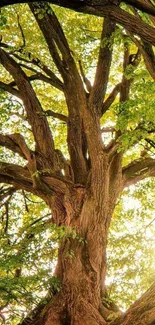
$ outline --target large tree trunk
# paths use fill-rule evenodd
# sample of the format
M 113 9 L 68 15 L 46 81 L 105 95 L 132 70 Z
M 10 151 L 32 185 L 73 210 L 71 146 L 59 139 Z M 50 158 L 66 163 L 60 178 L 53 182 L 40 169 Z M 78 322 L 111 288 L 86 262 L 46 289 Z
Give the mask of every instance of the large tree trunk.
M 58 263 L 55 271 L 55 275 L 61 283 L 61 289 L 59 293 L 53 296 L 46 306 L 39 306 L 34 313 L 23 321 L 22 325 L 103 325 L 107 324 L 114 325 L 127 325 L 131 324 L 138 325 L 149 325 L 154 324 L 155 318 L 155 301 L 153 297 L 155 296 L 155 285 L 146 293 L 124 314 L 120 316 L 115 305 L 111 305 L 108 309 L 104 305 L 104 298 L 106 295 L 105 283 L 106 269 L 106 258 L 107 236 L 111 218 L 119 188 L 118 183 L 119 177 L 113 178 L 111 174 L 111 180 L 115 179 L 115 186 L 111 191 L 107 191 L 108 187 L 107 181 L 109 178 L 109 167 L 104 174 L 105 187 L 102 193 L 92 187 L 87 190 L 81 186 L 73 189 L 69 196 L 66 195 L 63 203 L 66 214 L 67 236 L 61 241 L 58 254 Z M 56 208 L 53 212 L 53 217 L 56 221 L 58 217 L 58 211 Z M 96 172 L 96 179 L 98 179 L 98 185 L 100 183 Z M 115 319 L 110 321 L 112 315 Z M 91 180 L 91 184 L 96 181 Z M 58 208 L 58 201 L 56 205 Z
M 104 224 L 99 222 L 95 222 L 99 216 L 96 205 L 93 199 L 87 199 L 83 207 L 82 212 L 74 224 L 74 230 L 75 228 L 80 236 L 74 239 L 72 238 L 65 239 L 59 250 L 59 256 L 58 265 L 56 271 L 56 275 L 62 280 L 62 292 L 61 303 L 63 300 L 64 311 L 69 324 L 95 324 L 93 325 L 104 324 L 104 322 L 100 316 L 99 311 L 101 303 L 101 294 L 104 289 L 104 285 L 106 262 L 105 252 L 107 239 L 107 231 Z M 48 324 L 53 324 L 54 319 L 51 313 Z M 94 219 L 94 213 L 96 217 Z
M 106 207 L 102 212 L 98 209 L 98 205 L 93 196 L 89 196 L 82 188 L 80 191 L 80 200 L 76 200 L 77 210 L 73 210 L 75 214 L 79 209 L 79 204 L 81 201 L 81 211 L 77 214 L 77 218 L 72 219 L 68 228 L 68 236 L 60 243 L 57 266 L 55 272 L 55 276 L 61 281 L 61 289 L 60 293 L 56 294 L 46 306 L 39 306 L 32 317 L 25 319 L 22 325 L 103 325 L 107 324 L 114 325 L 150 325 L 155 323 L 155 284 L 138 300 L 130 307 L 128 311 L 120 316 L 116 306 L 112 304 L 108 309 L 104 305 L 104 298 L 106 294 L 105 287 L 106 263 L 106 252 L 108 227 L 109 223 L 104 223 L 103 220 L 110 220 L 112 208 L 108 206 L 108 201 L 106 197 L 104 200 Z M 72 233 L 72 229 L 76 229 L 76 235 Z M 70 215 L 71 208 L 70 206 L 67 211 Z M 101 219 L 101 213 L 105 215 Z M 115 319 L 110 321 L 111 317 Z
M 55 272 L 55 276 L 60 280 L 61 286 L 61 292 L 52 298 L 51 302 L 44 308 L 38 319 L 31 324 L 44 325 L 95 325 L 103 325 L 107 323 L 101 315 L 102 301 L 105 291 L 106 257 L 107 236 L 109 224 L 108 220 L 110 219 L 113 208 L 109 204 L 109 200 L 106 181 L 104 189 L 101 194 L 97 190 L 86 190 L 82 187 L 77 188 L 70 196 L 65 198 L 66 220 L 67 229 L 68 233 L 66 238 L 61 241 L 58 256 L 58 263 Z M 54 217 L 57 218 L 57 210 Z M 109 178 L 105 176 L 105 180 Z M 73 233 L 73 228 L 76 232 Z M 98 201 L 96 195 L 98 195 Z
M 72 186 L 62 194 L 57 195 L 53 198 L 48 197 L 47 203 L 51 206 L 53 219 L 58 225 L 66 225 L 68 231 L 68 235 L 60 244 L 58 258 L 58 263 L 55 271 L 55 275 L 60 281 L 61 285 L 61 289 L 60 293 L 54 296 L 46 307 L 34 317 L 30 324 L 43 325 L 106 325 L 107 311 L 103 306 L 102 301 L 105 294 L 106 256 L 107 238 L 111 217 L 115 206 L 116 200 L 122 188 L 122 172 L 120 162 L 122 158 L 121 153 L 116 153 L 112 160 L 109 155 L 101 153 L 94 158 L 94 165 L 88 178 L 87 186 L 78 185 Z M 74 229 L 74 237 L 72 232 Z
M 49 305 L 45 324 L 49 325 L 50 324 L 57 325 L 61 324 L 90 325 L 105 324 L 104 320 L 101 316 L 99 311 L 101 307 L 101 299 L 104 292 L 104 285 L 106 265 L 106 256 L 107 232 L 106 226 L 102 220 L 101 213 L 106 215 L 103 218 L 107 219 L 108 208 L 101 212 L 97 203 L 92 196 L 85 198 L 81 211 L 76 218 L 72 219 L 68 228 L 68 237 L 62 241 L 59 250 L 58 263 L 55 274 L 60 280 L 62 284 L 61 294 L 55 298 Z M 77 236 L 72 239 L 72 228 L 76 230 Z
M 116 6 L 120 1 L 111 1 L 114 5 L 107 6 L 107 1 L 95 0 L 96 9 L 93 9 L 92 2 L 85 5 L 86 12 L 97 15 L 102 11 L 101 16 L 105 16 L 101 40 L 101 44 L 95 77 L 94 85 L 88 87 L 89 95 L 86 91 L 82 79 L 60 24 L 53 11 L 42 3 L 30 3 L 30 8 L 45 38 L 50 54 L 63 82 L 55 76 L 53 82 L 57 84 L 57 88 L 63 90 L 68 108 L 68 116 L 64 116 L 67 124 L 67 144 L 70 158 L 69 162 L 64 158 L 60 150 L 56 150 L 50 127 L 40 103 L 27 75 L 16 60 L 6 51 L 0 48 L 0 62 L 12 76 L 18 89 L 12 88 L 10 93 L 18 95 L 23 101 L 27 115 L 28 121 L 31 126 L 35 141 L 35 151 L 30 150 L 21 135 L 15 134 L 1 137 L 2 144 L 20 155 L 28 161 L 27 165 L 23 167 L 5 163 L 1 163 L 1 181 L 31 192 L 44 199 L 51 209 L 52 213 L 52 219 L 58 226 L 65 225 L 68 232 L 67 236 L 61 241 L 58 254 L 58 263 L 55 271 L 55 275 L 61 283 L 61 291 L 52 297 L 50 302 L 45 306 L 39 306 L 32 315 L 24 320 L 22 325 L 103 325 L 108 323 L 108 314 L 113 312 L 107 310 L 103 304 L 103 299 L 106 294 L 105 286 L 106 266 L 106 252 L 108 231 L 112 214 L 118 197 L 124 187 L 134 183 L 146 177 L 154 175 L 154 159 L 150 158 L 136 160 L 123 168 L 122 163 L 123 152 L 118 152 L 118 137 L 122 134 L 116 131 L 116 136 L 107 145 L 103 143 L 100 121 L 101 115 L 106 112 L 108 106 L 102 104 L 105 96 L 112 57 L 111 43 L 103 47 L 103 40 L 110 39 L 116 29 L 113 20 L 120 23 L 130 32 L 140 35 L 144 41 L 155 44 L 154 29 L 139 19 L 136 27 L 137 18 L 129 14 Z M 151 314 L 143 319 L 140 313 L 144 313 L 145 304 L 143 298 L 124 315 L 116 320 L 112 324 L 127 325 L 154 324 L 153 314 L 154 304 L 150 304 Z M 128 101 L 131 81 L 124 75 L 120 84 L 115 87 L 120 88 L 120 102 Z M 123 71 L 130 65 L 130 51 L 125 48 Z M 62 5 L 66 7 L 75 2 L 81 6 L 82 1 L 61 1 Z M 44 14 L 40 20 L 38 10 L 43 10 Z M 10 89 L 10 84 L 6 84 L 6 90 Z M 101 9 L 100 2 L 106 4 Z M 59 1 L 50 1 L 59 5 Z M 75 9 L 75 4 L 70 8 Z M 10 3 L 17 2 L 10 0 Z

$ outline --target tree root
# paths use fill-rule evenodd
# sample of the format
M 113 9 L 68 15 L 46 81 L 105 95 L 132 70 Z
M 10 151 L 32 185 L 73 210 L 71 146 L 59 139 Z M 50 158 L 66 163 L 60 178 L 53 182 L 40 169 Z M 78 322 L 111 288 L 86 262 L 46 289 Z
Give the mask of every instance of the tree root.
M 48 304 L 42 309 L 38 310 L 38 312 L 34 313 L 33 317 L 28 317 L 19 325 L 106 325 L 107 323 L 101 315 L 99 311 L 91 304 L 87 301 L 82 298 L 78 298 L 74 303 L 69 306 L 66 302 L 65 297 L 57 296 Z

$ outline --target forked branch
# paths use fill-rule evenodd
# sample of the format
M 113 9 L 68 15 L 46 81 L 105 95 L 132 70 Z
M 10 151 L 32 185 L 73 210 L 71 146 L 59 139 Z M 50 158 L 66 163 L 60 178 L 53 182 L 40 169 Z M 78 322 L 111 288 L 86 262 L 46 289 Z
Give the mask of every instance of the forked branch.
M 34 15 L 47 43 L 51 56 L 54 62 L 64 81 L 64 92 L 68 109 L 68 124 L 67 122 L 68 130 L 68 134 L 67 138 L 68 142 L 68 148 L 70 156 L 71 166 L 74 176 L 75 182 L 82 183 L 85 181 L 87 172 L 86 160 L 83 153 L 83 134 L 82 117 L 80 111 L 83 106 L 86 106 L 86 93 L 83 86 L 83 83 L 80 76 L 64 33 L 59 22 L 57 18 L 52 10 L 49 5 L 39 3 L 39 5 L 35 3 L 29 5 L 31 10 Z M 42 19 L 39 19 L 37 12 L 42 9 L 44 13 Z
M 31 76 L 30 75 L 29 80 L 41 80 L 52 85 L 54 87 L 62 91 L 64 90 L 64 86 L 61 80 L 56 76 L 54 72 L 49 69 L 39 58 L 35 57 L 34 59 L 33 55 L 31 59 L 31 57 L 31 53 L 23 51 L 25 52 L 23 54 L 28 56 L 30 59 L 26 59 L 25 57 L 21 56 L 17 53 L 19 51 L 13 52 L 15 51 L 9 53 L 12 54 L 14 58 L 16 58 L 22 62 L 26 62 L 25 63 L 25 68 L 35 73 L 36 74 Z M 24 66 L 24 64 L 22 63 L 19 65 Z M 43 74 L 40 70 L 44 72 L 46 74 Z M 38 67 L 35 70 L 34 66 Z M 31 63 L 31 67 L 30 65 Z
M 7 92 L 16 97 L 17 97 L 21 99 L 21 96 L 19 91 L 15 88 L 4 82 L 0 81 L 0 89 L 2 89 Z
M 23 158 L 25 158 L 25 157 L 21 149 L 18 144 L 14 141 L 13 140 L 11 136 L 12 135 L 6 135 L 0 134 L 0 146 L 7 148 L 12 151 L 12 152 L 17 153 Z
M 30 8 L 35 17 L 36 20 L 44 36 L 49 49 L 49 51 L 58 70 L 61 74 L 63 78 L 64 78 L 68 69 L 70 69 L 74 61 L 72 57 L 71 51 L 63 31 L 60 24 L 59 23 L 55 14 L 49 5 L 39 2 L 41 3 L 33 3 L 29 5 Z M 43 15 L 41 19 L 40 20 L 39 13 L 41 9 L 42 15 Z

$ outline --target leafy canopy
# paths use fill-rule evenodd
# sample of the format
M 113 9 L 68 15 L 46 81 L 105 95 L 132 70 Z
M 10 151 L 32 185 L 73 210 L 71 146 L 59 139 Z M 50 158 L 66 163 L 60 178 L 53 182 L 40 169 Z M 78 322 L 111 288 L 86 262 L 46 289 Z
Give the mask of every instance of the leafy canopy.
M 6 324 L 17 324 L 22 317 L 40 302 L 44 304 L 54 292 L 60 290 L 61 284 L 52 276 L 56 260 L 58 243 L 63 237 L 78 236 L 74 231 L 65 227 L 58 227 L 50 222 L 50 211 L 42 200 L 34 195 L 21 190 L 16 192 L 6 184 L 2 184 L 0 189 L 1 199 L 1 214 L 0 237 L 1 242 L 0 279 L 0 307 L 6 318 Z M 108 253 L 108 271 L 107 284 L 110 298 L 119 301 L 120 307 L 125 309 L 142 291 L 147 289 L 152 282 L 155 274 L 153 237 L 155 233 L 153 213 L 154 191 L 153 193 L 154 179 L 148 179 L 124 191 L 117 205 L 109 236 Z M 130 100 L 120 103 L 119 96 L 115 97 L 112 104 L 101 119 L 101 124 L 103 140 L 108 145 L 113 139 L 116 132 L 118 133 L 118 151 L 124 151 L 123 162 L 124 166 L 141 156 L 145 150 L 148 157 L 154 157 L 154 148 L 152 144 L 155 140 L 154 136 L 155 120 L 154 110 L 155 100 L 155 85 L 146 69 L 142 56 L 136 66 L 129 64 L 125 71 L 126 80 L 132 80 L 130 95 Z M 21 65 L 29 77 L 42 71 L 43 64 L 47 66 L 60 78 L 59 74 L 49 54 L 46 42 L 37 25 L 27 5 L 23 4 L 1 9 L 0 23 L 2 44 L 7 44 L 6 48 Z M 102 19 L 65 10 L 53 7 L 66 35 L 75 60 L 80 69 L 79 62 L 82 62 L 83 69 L 86 76 L 93 83 L 98 51 L 100 42 Z M 6 92 L 1 86 L 0 93 L 1 118 L 0 123 L 1 133 L 6 134 L 18 133 L 22 134 L 30 148 L 34 150 L 34 139 L 21 100 L 14 95 Z M 124 48 L 128 48 L 131 55 L 137 53 L 137 47 L 122 28 L 118 25 L 110 40 L 104 39 L 102 45 L 111 47 L 114 40 L 114 47 L 106 100 L 115 86 L 122 81 Z M 62 92 L 54 87 L 46 80 L 32 80 L 33 86 L 45 113 L 49 110 L 67 117 L 67 110 L 65 100 Z M 65 121 L 49 116 L 48 121 L 53 133 L 56 146 L 68 159 L 68 151 L 66 141 L 67 133 Z M 0 161 L 24 166 L 26 162 L 3 145 L 0 149 Z M 13 80 L 1 65 L 1 82 L 9 83 Z M 40 12 L 38 18 L 42 19 L 44 12 Z M 142 19 L 146 20 L 146 15 L 142 14 Z M 72 259 L 72 251 L 68 252 Z

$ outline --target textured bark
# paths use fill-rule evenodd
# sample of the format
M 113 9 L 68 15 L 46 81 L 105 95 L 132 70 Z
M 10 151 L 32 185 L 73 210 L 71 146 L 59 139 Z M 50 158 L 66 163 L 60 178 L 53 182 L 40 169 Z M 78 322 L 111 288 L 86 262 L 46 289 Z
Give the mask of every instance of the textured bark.
M 155 284 L 153 284 L 149 290 L 145 293 L 142 296 L 142 297 L 137 300 L 122 317 L 119 318 L 112 322 L 111 325 L 151 325 L 155 324 Z
M 102 105 L 105 96 L 109 75 L 112 58 L 112 52 L 113 46 L 112 41 L 112 37 L 115 30 L 116 24 L 112 21 L 110 19 L 106 18 L 105 20 L 104 18 L 103 28 L 101 37 L 101 41 L 99 55 L 98 60 L 95 77 L 94 84 L 91 90 L 90 95 L 89 101 L 95 108 L 97 114 L 101 115 Z M 103 43 L 106 38 L 107 42 L 107 45 L 103 47 Z
M 103 153 L 101 156 L 97 157 L 93 167 L 95 172 L 90 177 L 90 185 L 86 188 L 83 186 L 74 186 L 71 184 L 56 189 L 59 194 L 55 196 L 55 203 L 53 203 L 53 196 L 48 196 L 48 203 L 52 210 L 53 221 L 57 224 L 65 224 L 68 228 L 68 236 L 60 244 L 58 258 L 58 263 L 55 272 L 55 276 L 61 281 L 61 292 L 52 298 L 48 305 L 38 310 L 29 322 L 29 324 L 44 325 L 85 325 L 105 325 L 107 317 L 113 311 L 103 307 L 103 298 L 106 294 L 105 287 L 106 263 L 106 251 L 108 231 L 112 214 L 115 206 L 116 200 L 122 188 L 121 154 L 118 154 L 109 162 L 109 155 Z M 76 231 L 76 236 L 72 237 L 72 229 Z M 24 319 L 22 325 L 26 324 Z M 114 165 L 117 172 L 114 172 Z M 46 177 L 45 181 L 48 181 Z
M 106 293 L 105 280 L 107 263 L 106 258 L 107 237 L 111 219 L 117 199 L 124 188 L 147 177 L 155 176 L 155 159 L 146 157 L 135 160 L 123 168 L 122 166 L 123 152 L 118 152 L 118 138 L 121 132 L 115 132 L 115 136 L 107 146 L 103 141 L 100 118 L 109 108 L 120 92 L 120 103 L 129 100 L 132 79 L 126 79 L 125 71 L 129 64 L 137 66 L 140 51 L 150 72 L 154 77 L 154 56 L 152 48 L 148 43 L 155 45 L 155 29 L 138 18 L 119 8 L 120 1 L 115 0 L 73 1 L 62 0 L 49 2 L 65 7 L 89 14 L 105 17 L 103 27 L 94 85 L 87 84 L 88 95 L 83 84 L 86 80 L 82 68 L 80 73 L 61 26 L 56 16 L 43 1 L 38 3 L 29 1 L 29 6 L 49 48 L 49 54 L 61 76 L 62 81 L 45 65 L 38 60 L 30 61 L 26 60 L 21 64 L 20 54 L 9 54 L 7 45 L 3 51 L 4 44 L 0 44 L 0 62 L 13 78 L 9 84 L 1 82 L 0 87 L 11 94 L 22 99 L 27 116 L 28 121 L 31 126 L 35 143 L 35 150 L 30 150 L 21 134 L 0 135 L 0 145 L 20 155 L 26 162 L 24 167 L 4 162 L 0 163 L 0 183 L 12 184 L 11 192 L 17 189 L 25 190 L 42 198 L 51 209 L 52 217 L 52 222 L 59 226 L 67 226 L 68 235 L 60 244 L 58 256 L 58 263 L 54 275 L 60 280 L 61 286 L 60 293 L 53 296 L 46 306 L 39 305 L 34 312 L 23 321 L 22 325 L 103 325 L 108 324 L 108 316 L 118 309 L 112 306 L 108 309 L 103 302 Z M 139 48 L 134 61 L 131 61 L 130 51 L 125 43 L 122 81 L 116 85 L 108 98 L 104 101 L 112 58 L 112 46 L 107 45 L 103 48 L 102 43 L 104 38 L 110 38 L 115 30 L 115 22 L 119 23 L 130 32 L 140 36 L 142 41 L 136 39 L 135 43 Z M 154 324 L 154 314 L 155 309 L 154 300 L 154 286 L 131 307 L 125 314 L 113 321 L 110 325 L 144 325 Z M 37 78 L 55 87 L 64 93 L 68 112 L 67 116 L 49 110 L 44 112 L 32 86 L 31 82 Z M 55 148 L 52 132 L 48 123 L 47 116 L 51 116 L 59 119 L 67 124 L 67 141 L 69 161 L 65 159 L 60 150 Z M 154 16 L 154 6 L 138 1 L 124 1 Z M 35 75 L 28 77 L 22 68 L 28 64 Z M 36 73 L 33 64 L 41 69 L 46 75 Z M 13 0 L 4 0 L 1 6 L 17 2 Z M 44 12 L 43 18 L 38 18 L 38 12 L 42 8 Z M 73 237 L 72 230 L 76 232 Z M 3 196 L 7 195 L 4 191 Z
M 98 203 L 92 195 L 83 188 L 79 188 L 73 191 L 69 199 L 71 205 L 65 200 L 67 210 L 66 223 L 70 222 L 68 229 L 68 237 L 62 241 L 59 248 L 58 263 L 55 271 L 55 275 L 61 282 L 61 292 L 53 297 L 45 307 L 41 305 L 28 317 L 23 321 L 21 325 L 88 325 L 149 325 L 154 324 L 155 320 L 155 284 L 139 299 L 131 306 L 127 312 L 118 317 L 120 311 L 112 304 L 108 309 L 104 306 L 103 299 L 105 295 L 105 289 L 104 285 L 106 270 L 106 251 L 108 227 L 112 211 L 112 202 L 108 208 L 108 196 L 102 199 L 103 205 L 103 210 L 98 208 Z M 76 238 L 72 238 L 71 231 L 71 227 L 77 231 L 78 235 Z M 108 320 L 109 315 L 116 317 L 112 322 Z
M 153 284 L 149 290 L 145 293 L 128 309 L 126 313 L 123 314 L 119 317 L 116 316 L 116 319 L 110 322 L 98 321 L 98 323 L 95 323 L 92 321 L 89 323 L 83 319 L 81 320 L 80 318 L 81 323 L 76 323 L 79 324 L 95 324 L 126 325 L 153 325 L 155 322 L 155 285 Z M 33 322 L 29 324 L 40 325 L 48 325 L 46 324 L 51 325 L 51 324 L 58 325 L 63 324 L 67 325 L 71 322 L 67 319 L 63 319 L 63 317 L 55 317 L 55 321 L 50 322 L 50 315 L 49 318 L 49 322 L 45 317 L 41 320 L 39 314 L 40 316 L 40 312 L 41 308 L 37 310 L 38 314 L 38 315 Z M 49 316 L 50 314 L 50 307 L 52 310 L 52 306 L 50 303 L 48 307 L 49 311 Z M 25 321 L 20 325 L 27 325 L 27 321 Z M 61 312 L 64 312 L 63 308 L 59 307 Z M 114 313 L 114 312 L 112 310 L 108 313 Z M 104 308 L 104 312 L 106 313 L 107 312 Z M 61 301 L 60 304 L 62 306 Z
M 78 188 L 71 193 L 69 197 L 66 195 L 64 204 L 68 215 L 64 215 L 66 224 L 68 225 L 68 237 L 62 241 L 59 248 L 58 263 L 55 272 L 55 276 L 60 280 L 62 285 L 61 292 L 58 296 L 53 297 L 51 301 L 42 311 L 30 324 L 63 325 L 63 324 L 86 325 L 102 325 L 106 324 L 105 315 L 101 315 L 102 305 L 102 299 L 105 293 L 106 256 L 107 236 L 112 210 L 112 202 L 110 202 L 108 192 L 109 189 L 108 184 L 105 184 L 106 191 L 101 193 L 97 201 L 98 192 L 92 188 L 93 194 L 83 188 Z M 72 238 L 71 228 L 77 231 L 77 237 Z M 57 216 L 57 211 L 53 211 L 53 215 L 56 223 L 58 221 Z M 105 180 L 108 179 L 107 175 L 104 175 Z M 107 169 L 106 174 L 109 174 L 109 169 Z M 99 208 L 99 200 L 101 205 Z
M 50 1 L 50 3 L 67 8 L 71 9 L 88 14 L 103 17 L 107 17 L 116 22 L 120 24 L 124 27 L 130 32 L 134 34 L 138 35 L 145 41 L 155 45 L 155 37 L 154 28 L 147 24 L 143 22 L 138 18 L 119 8 L 120 1 L 114 0 L 113 2 L 112 0 L 107 2 L 107 0 L 101 2 L 100 0 L 92 1 L 87 1 L 77 0 L 72 1 L 63 0 L 59 1 L 59 0 Z M 155 16 L 155 9 L 153 5 L 149 5 L 149 9 L 147 5 L 141 5 L 141 10 L 154 16 Z M 0 7 L 11 4 L 18 3 L 24 3 L 26 2 L 31 3 L 34 1 L 30 1 L 20 0 L 22 1 L 14 0 L 4 0 L 0 5 Z M 131 1 L 135 8 L 139 8 L 139 4 L 143 1 L 136 0 L 138 1 Z M 40 2 L 45 3 L 45 0 Z M 125 1 L 128 3 L 129 1 Z

